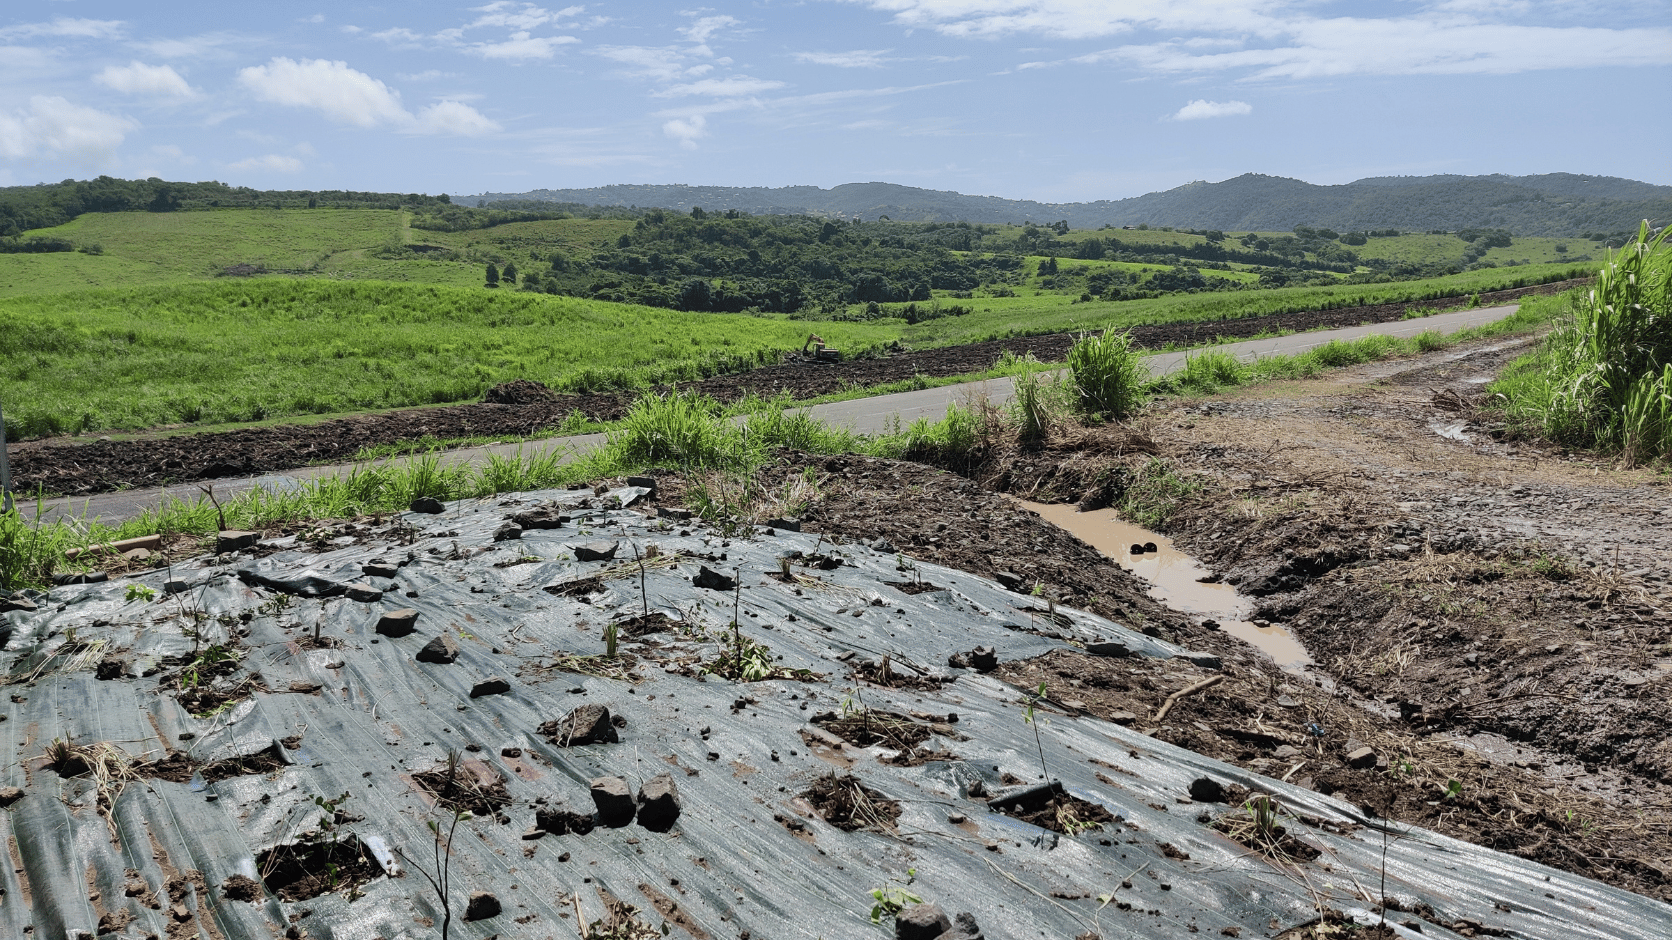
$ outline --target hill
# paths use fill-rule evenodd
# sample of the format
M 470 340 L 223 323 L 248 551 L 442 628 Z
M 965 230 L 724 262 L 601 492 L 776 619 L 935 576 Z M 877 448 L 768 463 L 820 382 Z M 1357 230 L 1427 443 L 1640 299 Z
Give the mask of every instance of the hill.
M 1074 228 L 1139 225 L 1242 231 L 1289 231 L 1297 225 L 1321 226 L 1342 231 L 1386 230 L 1423 231 L 1485 227 L 1506 229 L 1517 235 L 1563 236 L 1632 230 L 1644 218 L 1663 223 L 1672 216 L 1672 187 L 1616 178 L 1557 173 L 1532 176 L 1446 176 L 1369 178 L 1334 186 L 1321 186 L 1294 179 L 1250 173 L 1217 183 L 1193 182 L 1170 190 L 1127 199 L 1077 203 L 1050 203 L 971 195 L 878 182 L 844 184 L 826 190 L 812 185 L 775 188 L 672 185 L 616 185 L 583 189 L 544 189 L 518 194 L 492 193 L 456 197 L 465 204 L 542 201 L 603 206 L 730 209 L 757 214 L 802 214 L 918 221 L 1005 223 L 1066 221 Z

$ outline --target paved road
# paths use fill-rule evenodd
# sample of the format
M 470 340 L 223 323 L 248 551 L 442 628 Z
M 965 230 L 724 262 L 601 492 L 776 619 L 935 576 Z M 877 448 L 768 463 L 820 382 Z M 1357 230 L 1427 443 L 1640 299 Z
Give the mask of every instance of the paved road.
M 818 419 L 866 434 L 882 433 L 895 418 L 904 426 L 921 417 L 940 419 L 951 404 L 985 396 L 997 404 L 1008 402 L 1014 394 L 1012 379 L 996 379 L 813 406 L 810 411 Z M 1248 361 L 1271 355 L 1300 353 L 1335 340 L 1351 340 L 1374 334 L 1408 336 L 1431 330 L 1450 333 L 1507 317 L 1518 308 L 1509 304 L 1417 319 L 1238 342 L 1212 347 Z M 123 491 L 82 498 L 46 500 L 40 507 L 44 518 L 79 517 L 113 523 L 137 517 L 171 499 L 196 500 L 202 493 L 194 482 L 158 489 Z M 605 435 L 591 434 L 529 442 L 464 448 L 448 453 L 455 463 L 484 464 L 489 454 L 510 455 L 520 450 L 564 448 L 577 456 L 602 444 Z M 222 498 L 260 486 L 275 491 L 298 487 L 305 480 L 347 472 L 353 464 L 301 468 L 255 478 L 215 480 L 216 495 Z M 1152 378 L 1167 375 L 1183 367 L 1188 352 L 1155 354 L 1146 359 Z M 35 513 L 35 504 L 26 502 L 19 507 L 28 517 Z

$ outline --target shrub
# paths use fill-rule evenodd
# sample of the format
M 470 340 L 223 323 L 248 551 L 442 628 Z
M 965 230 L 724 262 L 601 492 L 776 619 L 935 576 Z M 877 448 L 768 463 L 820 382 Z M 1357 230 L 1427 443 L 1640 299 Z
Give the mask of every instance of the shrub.
M 1076 393 L 1076 405 L 1082 412 L 1105 415 L 1117 419 L 1130 415 L 1142 405 L 1146 370 L 1137 351 L 1133 346 L 1129 333 L 1116 333 L 1109 328 L 1100 335 L 1084 335 L 1072 345 L 1067 358 L 1073 388 Z M 1021 379 L 1018 379 L 1018 394 L 1021 390 Z
M 1511 418 L 1559 442 L 1616 452 L 1625 466 L 1672 458 L 1672 269 L 1672 245 L 1668 245 L 1666 228 L 1654 234 L 1644 222 L 1636 238 L 1611 257 L 1590 290 L 1559 317 L 1542 350 L 1517 364 L 1493 389 L 1503 398 Z

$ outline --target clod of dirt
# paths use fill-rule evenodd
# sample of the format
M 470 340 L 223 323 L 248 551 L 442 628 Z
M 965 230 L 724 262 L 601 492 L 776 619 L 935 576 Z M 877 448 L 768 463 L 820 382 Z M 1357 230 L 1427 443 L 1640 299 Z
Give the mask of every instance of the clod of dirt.
M 415 631 L 419 613 L 416 609 L 408 608 L 402 608 L 383 613 L 380 617 L 375 629 L 378 634 L 396 638 L 407 636 Z
M 242 874 L 234 874 L 225 879 L 222 884 L 223 896 L 230 900 L 249 902 L 259 901 L 263 894 L 263 889 L 261 883 Z
M 907 904 L 897 915 L 895 922 L 895 940 L 935 940 L 953 929 L 951 920 L 939 906 L 931 902 Z
M 731 576 L 716 572 L 703 565 L 693 579 L 692 583 L 696 587 L 720 591 L 729 591 L 736 587 L 736 580 Z
M 1223 803 L 1226 799 L 1226 789 L 1223 784 L 1205 776 L 1196 779 L 1190 784 L 1188 792 L 1191 799 L 1197 802 L 1210 803 Z
M 478 891 L 471 894 L 468 901 L 464 916 L 465 921 L 476 921 L 491 918 L 499 915 L 502 910 L 501 904 L 495 895 L 489 892 Z
M 552 744 L 559 747 L 578 746 L 597 743 L 619 743 L 619 736 L 607 705 L 588 704 L 576 708 L 563 718 L 543 723 L 537 730 Z
M 9 807 L 22 799 L 25 794 L 21 788 L 13 786 L 11 787 L 0 788 L 0 808 Z
M 682 809 L 675 780 L 668 774 L 661 774 L 652 778 L 642 786 L 637 797 L 639 824 L 652 831 L 665 832 L 672 828 L 681 813 Z
M 598 777 L 590 782 L 590 795 L 597 809 L 600 823 L 609 828 L 621 828 L 631 823 L 636 813 L 636 806 L 630 786 L 625 779 L 618 777 Z
M 922 581 L 885 581 L 884 583 L 908 595 L 915 595 L 946 590 L 946 588 Z
M 595 827 L 596 822 L 594 814 L 571 811 L 560 801 L 536 809 L 535 827 L 552 835 L 584 835 L 591 832 Z
M 445 512 L 445 504 L 438 499 L 431 497 L 420 497 L 409 503 L 409 510 L 414 513 L 431 514 L 439 515 Z
M 438 805 L 455 812 L 468 812 L 480 816 L 495 817 L 511 800 L 502 775 L 496 770 L 480 760 L 466 759 L 445 762 L 430 770 L 414 773 L 412 779 L 435 799 Z
M 509 522 L 525 530 L 548 530 L 560 528 L 571 520 L 557 508 L 547 506 L 524 511 L 509 516 Z
M 604 541 L 600 540 L 582 544 L 573 547 L 575 559 L 582 562 L 601 561 L 613 560 L 619 549 L 621 543 L 614 541 Z
M 970 668 L 982 674 L 994 671 L 998 666 L 998 660 L 996 650 L 992 647 L 981 646 L 966 652 L 954 653 L 948 658 L 948 665 L 954 668 Z
M 276 846 L 258 853 L 256 863 L 267 889 L 283 901 L 291 902 L 309 899 L 334 891 L 358 888 L 383 874 L 368 849 L 352 834 L 337 842 L 302 842 Z
M 852 774 L 838 776 L 833 773 L 817 779 L 809 789 L 798 795 L 832 825 L 845 831 L 869 830 L 884 833 L 892 832 L 901 813 L 900 804 L 865 786 Z
M 1058 780 L 1046 785 L 1030 786 L 997 795 L 988 802 L 989 809 L 1053 832 L 1073 836 L 1082 831 L 1097 829 L 1117 821 L 1117 817 L 1102 806 L 1076 797 L 1066 792 Z
M 95 673 L 96 679 L 105 681 L 120 679 L 128 676 L 129 661 L 112 657 L 100 661 L 97 665 Z
M 469 694 L 472 699 L 486 696 L 503 694 L 510 691 L 510 683 L 501 676 L 493 676 L 474 684 Z
M 460 645 L 450 634 L 442 633 L 431 639 L 416 655 L 417 661 L 435 664 L 451 664 L 456 660 L 460 652 Z
M 514 381 L 497 385 L 489 389 L 484 395 L 483 402 L 489 404 L 512 405 L 532 405 L 553 402 L 556 398 L 555 393 L 547 386 L 537 381 L 525 379 L 519 379 Z

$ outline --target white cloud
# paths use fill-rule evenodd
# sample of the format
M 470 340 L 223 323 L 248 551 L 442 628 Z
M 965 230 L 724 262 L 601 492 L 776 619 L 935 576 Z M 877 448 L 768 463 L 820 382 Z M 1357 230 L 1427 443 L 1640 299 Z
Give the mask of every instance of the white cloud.
M 1164 71 L 1244 70 L 1251 79 L 1287 79 L 1356 74 L 1507 74 L 1544 69 L 1661 65 L 1672 64 L 1672 31 L 1648 16 L 1615 18 L 1615 28 L 1573 26 L 1572 5 L 1561 0 L 1434 0 L 1403 16 L 1318 16 L 1321 6 L 1312 0 L 891 0 L 847 0 L 892 14 L 896 25 L 967 38 L 998 38 L 1027 35 L 1080 41 L 1145 30 L 1178 36 L 1163 42 L 1130 45 L 1054 62 L 1031 62 L 1022 67 L 1113 61 Z M 1219 54 L 1191 54 L 1213 41 L 1246 48 Z
M 721 97 L 733 97 L 755 94 L 783 87 L 785 83 L 781 81 L 751 78 L 745 75 L 723 78 L 705 79 L 694 82 L 675 85 L 655 93 L 655 97 L 671 97 L 693 95 L 707 95 Z
M 629 75 L 667 81 L 675 80 L 683 74 L 686 68 L 683 51 L 675 47 L 613 46 L 599 46 L 592 50 L 595 54 L 629 67 Z
M 526 31 L 514 33 L 506 41 L 498 42 L 475 43 L 468 47 L 470 51 L 490 59 L 518 59 L 551 58 L 559 47 L 580 42 L 577 38 L 569 36 L 533 37 Z
M 315 14 L 308 17 L 301 19 L 300 22 L 315 24 L 324 23 L 326 18 L 323 14 Z
M 474 10 L 483 14 L 464 28 L 500 27 L 515 30 L 528 30 L 565 18 L 577 16 L 585 9 L 580 6 L 573 6 L 555 11 L 545 9 L 530 3 L 494 2 Z
M 662 128 L 665 135 L 678 141 L 683 149 L 696 150 L 696 140 L 707 136 L 706 121 L 704 115 L 698 114 L 683 119 L 678 118 L 665 122 Z
M 1253 110 L 1250 104 L 1237 100 L 1218 102 L 1201 99 L 1191 101 L 1170 117 L 1173 121 L 1184 121 L 1250 114 Z
M 187 37 L 141 41 L 130 44 L 141 50 L 162 58 L 196 58 L 223 54 L 220 48 L 234 44 L 248 42 L 247 38 L 231 32 L 216 32 Z
M 690 41 L 696 43 L 705 43 L 712 37 L 723 30 L 736 26 L 740 26 L 743 22 L 728 15 L 716 15 L 697 18 L 691 25 L 677 29 Z
M 468 105 L 458 101 L 446 100 L 426 107 L 418 114 L 415 131 L 427 134 L 447 134 L 459 136 L 481 136 L 501 130 L 501 126 Z
M 79 18 L 59 18 L 47 23 L 23 24 L 0 28 L 0 40 L 39 37 L 55 37 L 89 39 L 107 39 L 118 38 L 124 30 L 125 23 L 115 20 L 98 20 Z
M 435 69 L 431 69 L 416 73 L 401 73 L 396 76 L 402 80 L 415 82 L 422 81 L 430 81 L 457 77 L 456 73 L 445 72 Z
M 247 158 L 228 165 L 228 169 L 288 173 L 295 173 L 304 169 L 301 161 L 293 157 L 277 154 L 268 154 L 263 156 Z
M 127 118 L 72 103 L 58 96 L 33 96 L 26 107 L 10 110 L 0 110 L 0 158 L 21 159 L 41 153 L 67 156 L 96 161 L 108 160 L 130 131 L 136 130 L 139 125 Z
M 94 80 L 116 91 L 128 94 L 170 98 L 194 98 L 198 93 L 169 65 L 151 66 L 134 60 L 127 66 L 108 66 L 101 72 L 94 76 Z
M 239 72 L 239 82 L 259 100 L 288 106 L 314 108 L 336 122 L 363 127 L 391 126 L 410 133 L 476 136 L 500 130 L 500 126 L 468 105 L 448 100 L 431 106 L 415 117 L 399 101 L 399 93 L 378 79 L 350 67 L 343 61 L 315 60 L 297 61 L 277 56 L 266 65 L 246 68 Z
M 259 100 L 290 106 L 315 108 L 337 122 L 364 127 L 406 123 L 412 118 L 401 105 L 396 92 L 381 81 L 347 66 L 345 62 L 319 59 L 298 61 L 276 56 L 266 65 L 245 68 L 239 71 L 239 82 Z
M 879 68 L 887 61 L 884 57 L 889 50 L 854 50 L 846 52 L 803 52 L 795 54 L 796 60 L 806 63 L 848 68 Z

